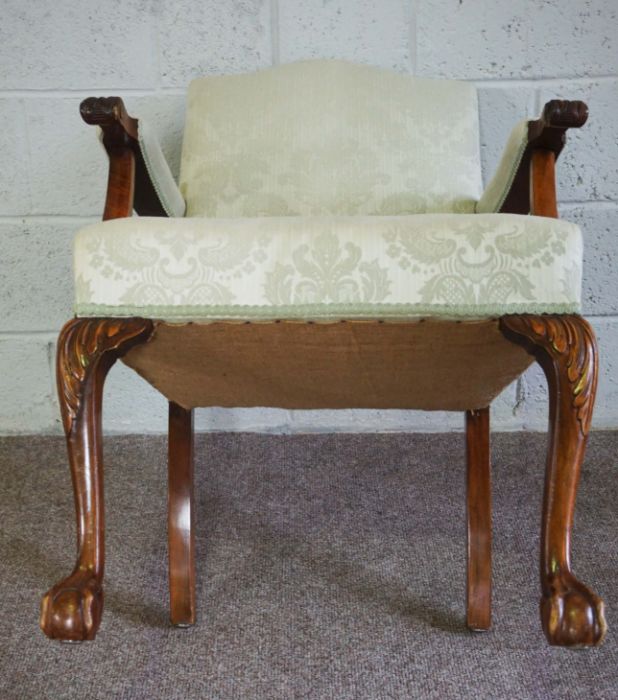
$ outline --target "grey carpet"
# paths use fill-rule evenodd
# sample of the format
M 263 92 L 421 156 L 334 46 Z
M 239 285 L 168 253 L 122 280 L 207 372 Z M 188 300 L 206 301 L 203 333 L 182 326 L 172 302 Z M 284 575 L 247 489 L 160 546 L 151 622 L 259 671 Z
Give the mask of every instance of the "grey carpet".
M 494 491 L 494 628 L 487 634 L 469 634 L 464 625 L 465 570 L 464 447 L 463 435 L 347 435 L 265 436 L 250 434 L 214 434 L 199 437 L 197 455 L 198 624 L 190 630 L 172 629 L 167 621 L 166 521 L 166 441 L 160 437 L 106 438 L 107 561 L 105 614 L 96 642 L 68 646 L 45 639 L 37 625 L 40 593 L 72 567 L 74 524 L 69 478 L 62 438 L 5 438 L 0 440 L 0 700 L 47 698 L 241 699 L 532 698 L 618 698 L 618 560 L 616 539 L 618 520 L 617 433 L 594 433 L 580 486 L 574 541 L 575 571 L 606 600 L 610 633 L 601 649 L 575 651 L 547 647 L 538 622 L 538 532 L 545 439 L 544 435 L 501 434 L 493 437 Z

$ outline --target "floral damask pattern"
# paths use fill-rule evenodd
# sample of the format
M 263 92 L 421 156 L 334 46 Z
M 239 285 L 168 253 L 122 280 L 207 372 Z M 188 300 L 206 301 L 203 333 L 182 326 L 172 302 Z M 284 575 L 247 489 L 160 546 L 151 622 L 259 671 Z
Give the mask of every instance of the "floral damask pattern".
M 83 237 L 85 251 L 89 256 L 90 269 L 97 269 L 101 280 L 108 280 L 110 284 L 119 283 L 118 303 L 136 306 L 185 305 L 224 305 L 234 302 L 234 295 L 230 290 L 230 282 L 254 270 L 266 258 L 263 250 L 268 243 L 268 235 L 259 235 L 254 238 L 230 236 L 213 230 L 208 237 L 196 226 L 151 225 L 147 234 L 128 235 L 123 231 L 113 231 L 108 226 L 104 235 L 91 234 Z M 82 273 L 76 277 L 76 294 L 92 294 L 92 279 Z M 133 228 L 140 228 L 148 219 L 128 220 L 140 222 Z M 170 221 L 182 222 L 187 220 L 179 219 Z
M 189 91 L 179 186 L 187 204 L 187 216 L 227 217 L 353 215 L 392 215 L 431 212 L 472 212 L 482 190 L 478 136 L 478 112 L 475 88 L 468 83 L 414 78 L 389 71 L 337 61 L 305 61 L 245 75 L 209 76 L 193 81 Z
M 295 249 L 292 254 L 292 264 L 283 264 L 277 260 L 272 271 L 266 274 L 265 289 L 265 297 L 272 305 L 331 303 L 382 302 L 389 293 L 388 269 L 379 266 L 378 261 L 362 262 L 362 249 L 357 245 L 349 241 L 342 245 L 335 234 L 331 232 L 317 235 L 311 245 L 305 244 Z
M 186 219 L 139 218 L 114 220 L 88 226 L 77 234 L 75 249 L 76 310 L 79 315 L 143 315 L 169 319 L 248 318 L 306 318 L 401 317 L 424 315 L 482 317 L 514 312 L 571 312 L 579 310 L 581 290 L 582 244 L 579 228 L 567 222 L 541 217 L 495 214 L 431 214 L 404 216 L 331 217 L 258 217 L 242 219 Z
M 402 224 L 396 224 L 384 235 L 389 244 L 387 253 L 401 267 L 423 275 L 424 282 L 419 291 L 421 302 L 426 304 L 479 305 L 490 298 L 502 305 L 515 297 L 533 302 L 536 296 L 529 271 L 551 268 L 557 257 L 564 255 L 570 233 L 568 224 L 551 225 L 549 218 L 541 229 L 522 225 L 522 217 L 503 217 L 498 220 L 510 225 L 497 227 L 495 217 L 453 217 L 450 230 L 436 231 L 420 238 L 415 230 Z M 496 235 L 497 228 L 506 230 Z

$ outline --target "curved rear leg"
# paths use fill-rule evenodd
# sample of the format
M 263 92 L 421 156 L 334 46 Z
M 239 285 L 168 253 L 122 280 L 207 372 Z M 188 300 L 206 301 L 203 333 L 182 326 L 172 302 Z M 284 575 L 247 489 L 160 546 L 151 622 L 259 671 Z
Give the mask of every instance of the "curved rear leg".
M 467 479 L 467 513 L 468 535 L 467 574 L 467 626 L 474 631 L 487 631 L 491 624 L 491 551 L 492 541 L 489 421 L 489 407 L 478 410 L 470 410 L 466 412 Z
M 550 644 L 565 646 L 593 646 L 602 642 L 606 629 L 602 600 L 572 574 L 570 559 L 570 540 L 578 481 L 593 409 L 598 375 L 596 338 L 589 324 L 579 315 L 516 315 L 501 317 L 500 322 L 502 331 L 507 338 L 522 345 L 536 357 L 547 378 L 549 393 L 549 443 L 545 482 L 541 539 L 541 577 L 542 595 L 540 612 L 544 631 Z
M 101 436 L 101 409 L 104 378 L 116 359 L 135 345 L 148 340 L 153 328 L 152 321 L 141 319 L 105 319 L 83 318 L 69 321 L 61 331 L 58 342 L 57 363 L 57 382 L 60 407 L 66 436 L 76 508 L 78 544 L 78 558 L 73 572 L 48 591 L 42 600 L 40 626 L 47 636 L 67 641 L 80 641 L 94 638 L 100 624 L 103 602 L 102 582 L 104 566 L 103 470 Z

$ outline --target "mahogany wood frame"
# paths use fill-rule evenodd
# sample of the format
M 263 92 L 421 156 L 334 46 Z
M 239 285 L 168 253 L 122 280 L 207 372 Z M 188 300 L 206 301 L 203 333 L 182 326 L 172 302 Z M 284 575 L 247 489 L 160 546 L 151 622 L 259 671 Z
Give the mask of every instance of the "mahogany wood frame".
M 593 329 L 580 315 L 514 315 L 501 317 L 501 329 L 506 338 L 520 344 L 534 356 L 544 372 L 548 383 L 549 405 L 549 443 L 547 457 L 542 516 L 540 571 L 542 593 L 540 611 L 543 629 L 550 644 L 562 646 L 593 646 L 601 643 L 607 630 L 603 601 L 573 575 L 570 560 L 570 542 L 576 495 L 595 400 L 598 376 L 598 349 Z M 550 140 L 544 141 L 530 153 L 529 197 L 531 214 L 557 218 L 555 162 L 558 153 Z M 583 103 L 557 103 L 563 106 L 562 119 L 576 126 L 584 125 L 588 110 Z M 562 133 L 560 143 L 565 140 Z
M 600 644 L 606 631 L 602 601 L 571 573 L 570 540 L 577 486 L 594 402 L 597 380 L 597 348 L 593 330 L 579 315 L 511 315 L 499 319 L 504 337 L 521 345 L 538 360 L 547 377 L 550 403 L 550 440 L 547 458 L 541 537 L 541 621 L 549 643 L 566 646 Z M 41 627 L 49 637 L 72 641 L 94 639 L 100 623 L 103 601 L 102 585 L 104 561 L 103 472 L 101 442 L 101 400 L 104 379 L 113 362 L 136 344 L 148 342 L 153 330 L 153 321 L 145 319 L 80 318 L 68 322 L 59 336 L 57 365 L 58 389 L 67 441 L 76 506 L 79 557 L 72 573 L 47 592 L 42 601 Z M 170 570 L 170 612 L 172 623 L 183 627 L 195 621 L 193 462 L 193 413 L 170 402 L 169 433 L 169 490 L 168 531 Z M 467 623 L 472 630 L 488 630 L 491 619 L 491 497 L 488 407 L 466 411 L 468 544 Z M 100 125 L 111 164 L 103 219 L 131 216 L 133 208 L 141 215 L 165 216 L 140 154 L 137 121 L 128 115 L 120 97 L 86 99 L 80 107 L 85 122 Z M 588 109 L 583 102 L 553 101 L 546 104 L 541 119 L 529 123 L 527 146 L 501 211 L 556 217 L 555 161 L 564 144 L 566 130 L 584 125 Z

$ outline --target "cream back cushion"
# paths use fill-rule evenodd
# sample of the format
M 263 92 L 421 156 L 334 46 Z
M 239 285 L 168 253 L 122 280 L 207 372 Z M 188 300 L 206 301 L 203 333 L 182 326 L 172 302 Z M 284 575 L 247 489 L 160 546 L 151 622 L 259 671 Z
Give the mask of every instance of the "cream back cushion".
M 384 215 L 435 212 L 472 212 L 482 190 L 480 163 L 477 96 L 474 86 L 462 82 L 424 79 L 340 61 L 317 60 L 293 63 L 250 74 L 198 78 L 190 84 L 179 185 L 187 204 L 186 216 L 237 217 L 303 215 Z

